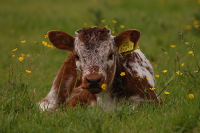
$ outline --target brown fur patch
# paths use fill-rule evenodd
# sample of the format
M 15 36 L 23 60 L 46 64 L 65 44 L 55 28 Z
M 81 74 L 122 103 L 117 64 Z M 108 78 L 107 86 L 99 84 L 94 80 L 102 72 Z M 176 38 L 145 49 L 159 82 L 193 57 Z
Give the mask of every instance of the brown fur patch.
M 138 30 L 132 29 L 130 30 L 126 30 L 122 32 L 114 38 L 115 42 L 117 46 L 121 45 L 124 41 L 128 39 L 134 43 L 135 45 L 137 43 L 139 38 L 140 38 L 140 32 Z
M 86 44 L 91 42 L 92 41 L 100 42 L 103 41 L 107 40 L 110 36 L 110 30 L 105 28 L 91 27 L 89 28 L 83 28 L 77 31 L 78 35 L 78 37 L 82 42 L 86 43 Z

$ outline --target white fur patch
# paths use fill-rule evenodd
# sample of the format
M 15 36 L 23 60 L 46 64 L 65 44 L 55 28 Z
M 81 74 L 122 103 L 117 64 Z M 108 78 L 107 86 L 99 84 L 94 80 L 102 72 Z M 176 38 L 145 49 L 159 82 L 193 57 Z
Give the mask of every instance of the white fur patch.
M 54 85 L 51 90 L 44 100 L 44 101 L 39 102 L 39 106 L 42 111 L 48 110 L 46 111 L 51 111 L 58 107 L 59 106 L 57 102 L 57 94 L 56 96 Z
M 147 80 L 149 84 L 153 87 L 154 87 L 154 75 L 150 74 L 152 73 L 153 73 L 153 69 L 150 63 L 146 58 L 142 52 L 138 49 L 133 52 L 139 53 L 138 54 L 142 60 L 143 61 L 141 61 L 137 59 L 136 60 L 135 62 L 131 62 L 131 61 L 127 63 L 131 66 L 131 71 L 130 69 L 126 67 L 126 63 L 123 64 L 123 65 L 127 70 L 129 73 L 130 74 L 134 77 L 132 74 L 133 71 L 136 71 L 137 72 L 137 76 L 140 76 L 142 78 L 148 78 L 151 80 Z M 146 69 L 148 68 L 146 67 L 150 68 L 150 71 Z M 151 70 L 151 73 L 150 72 Z
M 76 65 L 79 69 L 81 68 L 83 75 L 81 76 L 85 77 L 84 76 L 92 73 L 96 73 L 101 74 L 107 79 L 107 71 L 106 73 L 107 67 L 111 67 L 114 65 L 115 59 L 111 60 L 107 60 L 111 50 L 112 51 L 115 52 L 116 49 L 114 45 L 114 38 L 111 36 L 108 40 L 100 42 L 95 42 L 98 44 L 94 44 L 90 46 L 89 47 L 94 47 L 89 49 L 88 49 L 88 45 L 81 42 L 77 37 L 75 40 L 75 51 L 79 56 L 79 60 L 81 61 L 76 61 Z M 93 65 L 94 66 L 99 68 L 98 69 L 94 69 Z M 92 36 L 91 39 L 92 41 Z

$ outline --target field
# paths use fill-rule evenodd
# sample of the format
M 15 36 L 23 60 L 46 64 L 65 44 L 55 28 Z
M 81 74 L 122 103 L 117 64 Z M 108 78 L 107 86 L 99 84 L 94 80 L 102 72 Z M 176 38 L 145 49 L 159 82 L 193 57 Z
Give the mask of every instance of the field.
M 199 51 L 200 47 L 200 0 L 117 0 L 113 1 L 109 0 L 62 0 L 58 1 L 52 0 L 1 0 L 0 5 L 0 40 L 1 50 L 0 55 L 1 59 L 0 68 L 0 133 L 47 132 L 107 133 L 145 133 L 157 133 L 188 132 L 200 133 L 200 78 L 199 74 L 200 68 L 200 55 Z M 136 29 L 141 31 L 141 37 L 139 41 L 139 45 L 141 50 L 152 63 L 156 77 L 156 91 L 162 97 L 164 102 L 162 105 L 146 104 L 133 110 L 127 105 L 105 112 L 97 107 L 92 108 L 88 107 L 84 108 L 69 109 L 61 108 L 52 113 L 42 112 L 38 109 L 37 103 L 48 93 L 51 87 L 53 80 L 62 64 L 68 55 L 68 51 L 63 51 L 43 45 L 42 41 L 50 43 L 44 36 L 49 30 L 61 30 L 75 36 L 74 32 L 85 26 L 97 26 L 102 27 L 106 26 L 112 30 L 113 35 L 117 35 L 122 31 L 128 29 Z M 19 61 L 19 57 L 23 57 L 23 60 Z

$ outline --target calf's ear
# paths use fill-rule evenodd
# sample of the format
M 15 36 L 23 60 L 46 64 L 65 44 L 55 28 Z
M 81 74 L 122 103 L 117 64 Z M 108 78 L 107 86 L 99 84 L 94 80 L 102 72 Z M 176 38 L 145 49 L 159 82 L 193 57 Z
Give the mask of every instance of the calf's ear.
M 140 31 L 133 29 L 128 29 L 130 30 L 126 30 L 122 32 L 118 35 L 114 37 L 114 40 L 116 45 L 119 49 L 119 53 L 122 53 L 127 54 L 139 48 L 138 43 L 138 41 L 140 37 Z
M 57 48 L 63 50 L 67 50 L 73 52 L 74 48 L 74 42 L 75 38 L 68 34 L 62 31 L 50 31 L 46 34 L 48 34 L 48 37 L 51 43 Z

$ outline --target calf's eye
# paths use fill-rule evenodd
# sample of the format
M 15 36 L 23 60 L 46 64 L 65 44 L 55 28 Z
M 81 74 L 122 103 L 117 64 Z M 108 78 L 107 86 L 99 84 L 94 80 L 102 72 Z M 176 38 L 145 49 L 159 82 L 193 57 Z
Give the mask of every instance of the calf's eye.
M 108 57 L 109 60 L 112 60 L 114 56 L 114 53 L 110 53 L 110 55 Z
M 79 56 L 76 54 L 75 56 L 76 60 L 79 60 Z

